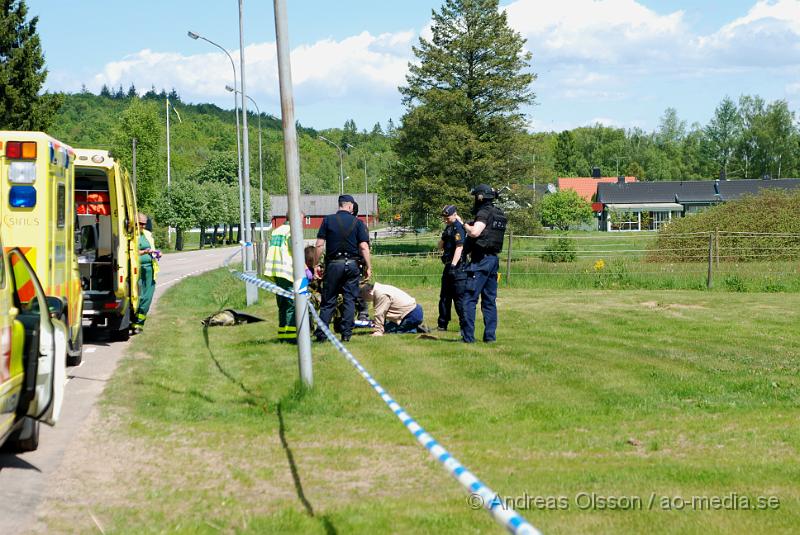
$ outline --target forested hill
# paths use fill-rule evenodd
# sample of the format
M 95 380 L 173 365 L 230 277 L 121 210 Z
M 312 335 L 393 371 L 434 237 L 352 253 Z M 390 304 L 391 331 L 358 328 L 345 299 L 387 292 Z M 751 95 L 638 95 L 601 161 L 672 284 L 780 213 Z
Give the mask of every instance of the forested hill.
M 156 93 L 152 90 L 141 97 L 120 92 L 97 95 L 86 92 L 65 95 L 65 100 L 47 133 L 73 147 L 112 149 L 126 165 L 130 165 L 130 138 L 138 138 L 137 165 L 140 177 L 149 174 L 153 183 L 153 196 L 157 198 L 157 190 L 166 183 L 166 92 Z M 320 133 L 339 144 L 347 143 L 353 146 L 344 154 L 344 175 L 352 177 L 345 185 L 357 191 L 364 191 L 364 160 L 366 155 L 370 189 L 379 186 L 377 174 L 384 172 L 392 161 L 388 156 L 390 141 L 378 124 L 369 131 L 358 131 L 354 122 L 348 121 L 343 128 L 318 131 L 298 125 L 302 189 L 309 193 L 334 193 L 339 189 L 339 155 L 335 148 L 319 138 Z M 221 171 L 222 175 L 235 174 L 236 136 L 236 119 L 232 110 L 224 110 L 213 104 L 184 104 L 173 90 L 170 100 L 176 111 L 170 115 L 170 144 L 172 180 L 215 178 L 199 176 L 217 161 L 234 168 Z M 280 119 L 263 113 L 261 119 L 263 177 L 266 190 L 271 193 L 285 193 L 282 134 Z M 258 139 L 259 117 L 249 105 L 248 110 L 251 183 L 257 187 L 259 176 Z
M 623 174 L 645 180 L 694 180 L 718 178 L 723 170 L 729 178 L 800 177 L 800 136 L 795 114 L 785 101 L 767 102 L 757 96 L 744 96 L 735 101 L 727 97 L 719 104 L 707 125 L 687 125 L 674 109 L 666 109 L 655 131 L 647 132 L 639 128 L 626 129 L 597 125 L 556 132 L 528 134 L 521 151 L 508 166 L 508 183 L 554 182 L 557 176 L 588 176 L 596 165 L 604 176 Z M 145 205 L 156 199 L 166 182 L 165 93 L 151 90 L 140 97 L 134 92 L 65 94 L 65 101 L 48 133 L 75 147 L 113 148 L 122 162 L 130 167 L 130 138 L 135 136 L 139 141 L 138 166 L 140 179 L 151 186 L 143 185 L 140 196 Z M 390 197 L 394 179 L 394 202 L 403 204 L 402 187 L 398 187 L 392 145 L 397 132 L 391 121 L 362 130 L 350 119 L 343 127 L 319 131 L 298 127 L 302 191 L 309 193 L 334 193 L 339 189 L 339 155 L 336 148 L 319 138 L 320 134 L 342 146 L 348 145 L 343 155 L 345 190 L 355 192 L 364 190 L 365 164 L 369 190 L 380 192 L 383 201 Z M 170 96 L 176 110 L 171 116 L 172 180 L 235 178 L 235 115 L 212 104 L 184 104 L 173 90 Z M 285 193 L 281 124 L 275 116 L 261 115 L 263 143 L 262 160 L 265 189 L 270 193 Z M 258 115 L 249 113 L 251 180 L 255 187 L 258 183 Z

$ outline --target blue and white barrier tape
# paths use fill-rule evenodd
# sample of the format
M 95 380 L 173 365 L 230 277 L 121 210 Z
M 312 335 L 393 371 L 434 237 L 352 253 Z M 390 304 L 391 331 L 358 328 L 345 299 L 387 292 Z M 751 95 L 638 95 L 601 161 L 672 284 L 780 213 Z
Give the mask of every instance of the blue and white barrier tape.
M 309 309 L 316 323 L 328 339 L 370 385 L 414 437 L 471 495 L 476 497 L 472 504 L 480 504 L 501 525 L 511 533 L 519 535 L 540 535 L 540 532 L 512 508 L 507 506 L 499 495 L 483 483 L 454 457 L 414 420 L 384 389 L 342 343 L 321 319 L 310 302 Z M 232 274 L 238 278 L 265 290 L 291 298 L 293 294 L 270 282 L 232 270 Z

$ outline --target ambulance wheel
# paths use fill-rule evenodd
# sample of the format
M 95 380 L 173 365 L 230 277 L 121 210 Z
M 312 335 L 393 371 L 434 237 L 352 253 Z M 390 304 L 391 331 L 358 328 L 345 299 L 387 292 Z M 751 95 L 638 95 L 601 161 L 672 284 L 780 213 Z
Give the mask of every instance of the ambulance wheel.
M 9 448 L 15 452 L 22 452 L 33 451 L 38 448 L 39 440 L 39 422 L 29 417 L 24 417 L 22 426 L 9 437 L 8 444 Z
M 70 349 L 67 356 L 66 363 L 67 365 L 72 367 L 80 365 L 82 361 L 83 331 L 82 327 L 78 330 L 78 335 L 74 344 L 70 340 Z

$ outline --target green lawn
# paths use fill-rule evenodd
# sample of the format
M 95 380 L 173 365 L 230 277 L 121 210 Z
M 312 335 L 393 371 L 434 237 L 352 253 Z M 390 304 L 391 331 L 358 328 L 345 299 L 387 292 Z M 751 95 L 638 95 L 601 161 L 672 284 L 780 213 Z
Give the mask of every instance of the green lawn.
M 418 422 L 493 489 L 506 496 L 565 497 L 567 510 L 522 510 L 523 515 L 546 533 L 788 533 L 800 526 L 800 372 L 799 295 L 686 291 L 501 289 L 498 343 L 464 346 L 452 330 L 436 341 L 407 336 L 355 337 L 349 347 L 383 386 Z M 178 284 L 165 295 L 145 333 L 135 338 L 130 355 L 106 390 L 103 416 L 109 450 L 126 443 L 132 452 L 128 468 L 99 492 L 90 509 L 109 533 L 426 533 L 501 533 L 487 513 L 469 508 L 464 491 L 417 443 L 369 386 L 329 344 L 313 346 L 315 387 L 310 393 L 296 388 L 296 351 L 275 341 L 274 300 L 268 295 L 251 311 L 268 319 L 264 323 L 207 330 L 207 343 L 199 320 L 221 307 L 243 308 L 243 289 L 222 270 Z M 730 496 L 776 496 L 780 509 L 760 511 L 661 511 L 661 497 Z M 645 510 L 580 510 L 575 499 L 579 493 L 642 497 Z M 429 325 L 435 323 L 436 288 L 413 290 L 425 309 Z M 95 532 L 95 526 L 87 513 L 66 526 L 51 518 L 52 530 Z M 654 510 L 646 510 L 650 497 L 656 497 Z

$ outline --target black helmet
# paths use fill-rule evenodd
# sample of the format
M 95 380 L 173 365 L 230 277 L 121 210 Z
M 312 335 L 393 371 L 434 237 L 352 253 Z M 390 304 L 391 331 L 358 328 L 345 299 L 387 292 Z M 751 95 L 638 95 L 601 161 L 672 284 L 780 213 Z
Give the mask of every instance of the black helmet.
M 474 187 L 470 192 L 470 194 L 479 198 L 479 200 L 490 200 L 496 198 L 496 191 L 490 186 L 486 184 L 480 184 Z

